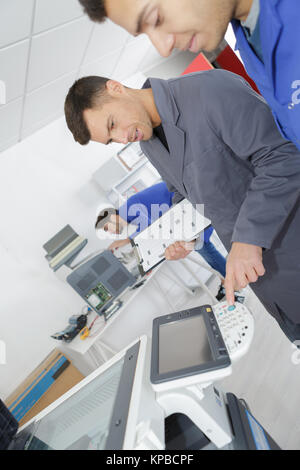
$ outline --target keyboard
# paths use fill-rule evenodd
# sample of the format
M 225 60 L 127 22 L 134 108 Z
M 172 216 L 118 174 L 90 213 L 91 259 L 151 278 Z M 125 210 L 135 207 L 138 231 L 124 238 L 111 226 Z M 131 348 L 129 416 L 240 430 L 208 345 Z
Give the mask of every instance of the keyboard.
M 244 355 L 245 355 L 249 348 L 254 335 L 254 320 L 252 315 L 245 305 L 237 302 L 232 306 L 228 306 L 227 301 L 216 304 L 212 307 L 220 330 L 227 348 L 231 360 L 234 361 Z

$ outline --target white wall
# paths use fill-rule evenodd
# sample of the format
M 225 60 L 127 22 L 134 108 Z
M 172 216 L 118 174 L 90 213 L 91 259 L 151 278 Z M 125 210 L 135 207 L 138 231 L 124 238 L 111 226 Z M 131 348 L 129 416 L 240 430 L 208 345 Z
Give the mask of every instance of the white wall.
M 8 148 L 59 117 L 63 115 L 63 102 L 67 91 L 75 79 L 85 75 L 95 74 L 121 79 L 129 77 L 140 70 L 145 70 L 163 60 L 145 35 L 135 39 L 124 30 L 108 20 L 100 24 L 92 23 L 83 12 L 78 0 L 0 0 L 0 86 L 5 84 L 6 96 L 4 101 L 0 95 L 0 152 Z

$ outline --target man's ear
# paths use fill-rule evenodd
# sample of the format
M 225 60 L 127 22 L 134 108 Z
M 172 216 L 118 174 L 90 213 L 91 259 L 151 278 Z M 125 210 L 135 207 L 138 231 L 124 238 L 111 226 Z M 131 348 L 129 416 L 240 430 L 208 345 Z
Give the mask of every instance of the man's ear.
M 109 95 L 114 98 L 118 97 L 124 93 L 125 88 L 120 82 L 113 80 L 108 80 L 106 83 L 106 88 Z

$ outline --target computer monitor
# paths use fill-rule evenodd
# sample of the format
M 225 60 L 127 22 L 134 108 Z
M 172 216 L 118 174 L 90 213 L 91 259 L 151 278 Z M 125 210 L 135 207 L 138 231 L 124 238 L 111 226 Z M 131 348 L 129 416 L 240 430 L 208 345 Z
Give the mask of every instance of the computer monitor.
M 83 380 L 64 395 L 21 428 L 17 436 L 16 443 L 23 442 L 23 448 L 31 450 L 107 450 L 130 449 L 138 448 L 137 430 L 139 422 L 153 422 L 156 439 L 155 445 L 160 449 L 164 449 L 164 413 L 155 400 L 155 393 L 151 387 L 149 379 L 150 372 L 149 368 L 150 360 L 149 341 L 143 336 L 117 354 L 110 360 Z
M 138 423 L 155 421 L 154 428 L 158 447 L 164 449 L 164 413 L 155 400 L 155 394 L 150 385 L 149 376 L 150 355 L 146 337 L 141 337 L 83 380 L 22 428 L 17 436 L 17 441 L 23 441 L 24 449 L 35 450 L 104 450 L 133 449 L 138 447 L 137 432 Z
M 86 261 L 81 264 L 67 277 L 67 281 L 73 288 L 93 309 L 96 313 L 100 314 L 104 312 L 112 303 L 127 287 L 131 286 L 136 282 L 136 278 L 129 272 L 119 259 L 115 257 L 111 251 L 106 250 L 101 253 Z

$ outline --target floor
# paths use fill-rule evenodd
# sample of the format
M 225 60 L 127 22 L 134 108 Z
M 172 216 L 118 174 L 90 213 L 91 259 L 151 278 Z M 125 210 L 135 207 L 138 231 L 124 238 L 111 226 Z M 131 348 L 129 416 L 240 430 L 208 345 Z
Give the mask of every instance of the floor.
M 282 449 L 289 450 L 300 449 L 300 399 L 299 395 L 300 387 L 300 354 L 284 335 L 277 324 L 267 312 L 250 289 L 246 293 L 245 304 L 253 314 L 255 321 L 255 336 L 249 351 L 240 361 L 235 364 L 232 374 L 217 385 L 225 391 L 235 393 L 238 397 L 246 400 L 253 414 Z M 200 291 L 198 296 L 194 297 L 185 296 L 177 306 L 179 310 L 182 306 L 190 308 L 210 301 Z M 219 281 L 215 277 L 207 284 L 213 292 L 217 291 Z

